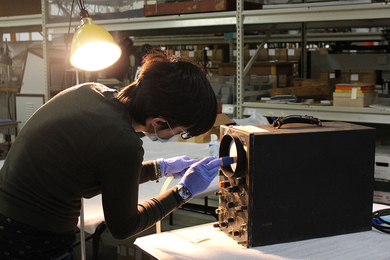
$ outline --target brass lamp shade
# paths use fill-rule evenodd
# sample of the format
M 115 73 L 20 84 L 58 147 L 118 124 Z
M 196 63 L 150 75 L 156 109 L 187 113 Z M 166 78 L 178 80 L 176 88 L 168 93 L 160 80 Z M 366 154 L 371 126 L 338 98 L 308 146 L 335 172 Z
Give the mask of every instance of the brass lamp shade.
M 88 71 L 95 71 L 103 69 L 111 65 L 117 61 L 121 54 L 121 49 L 115 42 L 112 36 L 102 27 L 93 23 L 91 18 L 88 17 L 81 20 L 81 25 L 74 35 L 71 46 L 71 52 L 70 63 L 75 67 Z

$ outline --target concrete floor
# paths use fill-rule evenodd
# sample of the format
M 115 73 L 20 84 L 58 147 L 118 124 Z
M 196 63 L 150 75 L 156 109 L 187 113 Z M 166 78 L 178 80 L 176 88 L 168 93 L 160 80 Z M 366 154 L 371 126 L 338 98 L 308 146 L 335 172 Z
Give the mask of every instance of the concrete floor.
M 98 260 L 140 260 L 140 259 L 144 260 L 155 259 L 145 254 L 140 255 L 143 253 L 132 244 L 139 237 L 154 234 L 156 233 L 156 227 L 154 226 L 149 229 L 134 237 L 121 241 L 117 240 L 112 237 L 107 229 L 104 231 L 101 237 Z M 169 217 L 162 220 L 161 225 L 162 232 L 177 229 L 209 223 L 216 222 L 217 220 L 214 216 L 207 214 L 185 210 L 180 209 L 173 213 L 173 225 L 169 225 Z M 87 256 L 86 260 L 93 260 L 92 253 L 92 240 L 86 241 L 86 252 Z M 218 196 L 210 196 L 208 201 L 209 207 L 218 207 Z M 75 248 L 75 260 L 81 260 L 81 250 L 79 246 Z M 189 202 L 200 205 L 204 205 L 204 201 L 201 199 L 195 199 Z M 133 252 L 134 256 L 128 255 L 129 250 Z

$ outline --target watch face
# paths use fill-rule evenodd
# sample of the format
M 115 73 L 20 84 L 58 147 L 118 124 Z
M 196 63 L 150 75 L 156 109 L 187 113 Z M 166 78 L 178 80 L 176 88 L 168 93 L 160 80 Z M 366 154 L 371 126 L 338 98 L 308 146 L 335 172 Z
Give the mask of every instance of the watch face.
M 179 186 L 178 189 L 178 193 L 181 198 L 186 202 L 187 201 L 191 198 L 191 194 L 185 186 Z

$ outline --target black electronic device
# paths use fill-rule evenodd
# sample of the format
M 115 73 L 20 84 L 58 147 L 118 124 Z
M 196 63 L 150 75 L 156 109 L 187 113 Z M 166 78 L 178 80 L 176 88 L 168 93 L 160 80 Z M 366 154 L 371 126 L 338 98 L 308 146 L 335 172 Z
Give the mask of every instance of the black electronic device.
M 298 123 L 286 124 L 279 128 L 270 125 L 258 126 L 221 126 L 220 156 L 237 156 L 237 163 L 221 167 L 219 196 L 220 202 L 217 211 L 219 220 L 216 226 L 245 247 L 259 246 L 364 231 L 371 230 L 375 152 L 375 129 L 368 127 L 339 122 L 325 122 L 320 125 Z

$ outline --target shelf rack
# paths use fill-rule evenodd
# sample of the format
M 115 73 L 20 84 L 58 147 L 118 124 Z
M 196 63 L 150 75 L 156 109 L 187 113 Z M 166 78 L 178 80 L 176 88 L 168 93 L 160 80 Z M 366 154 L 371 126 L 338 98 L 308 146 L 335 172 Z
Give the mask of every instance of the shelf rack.
M 364 4 L 326 6 L 302 7 L 267 9 L 241 11 L 243 17 L 243 26 L 278 24 L 286 23 L 290 24 L 291 29 L 297 28 L 298 24 L 306 21 L 313 24 L 307 28 L 322 28 L 331 26 L 335 26 L 335 24 L 328 25 L 323 22 L 343 22 L 342 26 L 346 27 L 345 21 L 354 21 L 354 27 L 363 27 L 374 24 L 376 20 L 389 19 L 390 4 L 384 3 L 366 3 Z M 203 31 L 208 28 L 218 28 L 217 32 L 223 30 L 227 27 L 231 28 L 236 26 L 236 11 L 230 11 L 228 12 L 218 12 L 180 15 L 173 15 L 150 17 L 124 18 L 116 19 L 96 20 L 93 22 L 99 25 L 110 31 L 129 31 L 134 32 L 136 36 L 138 31 L 147 31 L 145 34 L 154 35 L 154 30 L 170 29 L 170 35 L 179 34 L 183 32 L 174 33 L 176 29 L 185 28 L 188 34 L 192 34 L 194 30 L 201 28 Z M 67 34 L 69 23 L 53 23 L 45 25 L 51 34 Z M 73 28 L 79 24 L 74 22 L 71 27 Z M 363 20 L 373 20 L 366 24 Z M 299 6 L 299 4 L 295 4 L 292 6 Z M 377 26 L 384 23 L 379 23 Z
M 154 17 L 144 17 L 98 20 L 93 21 L 109 31 L 126 31 L 135 36 L 135 43 L 139 39 L 138 44 L 153 38 L 160 40 L 165 44 L 169 42 L 179 42 L 177 36 L 181 37 L 182 41 L 189 42 L 196 38 L 207 41 L 223 42 L 223 38 L 214 36 L 187 38 L 182 35 L 201 35 L 216 32 L 220 33 L 227 32 L 238 32 L 236 39 L 242 39 L 241 46 L 237 52 L 242 54 L 243 43 L 250 42 L 259 42 L 265 37 L 261 35 L 252 36 L 246 35 L 244 38 L 244 31 L 252 30 L 267 31 L 272 24 L 277 24 L 277 29 L 290 30 L 298 29 L 305 23 L 306 29 L 348 27 L 387 27 L 390 23 L 390 3 L 361 3 L 353 2 L 347 5 L 339 5 L 335 0 L 334 5 L 318 6 L 304 6 L 297 3 L 285 8 L 253 10 L 241 10 L 243 0 L 238 0 L 236 11 L 164 16 Z M 69 23 L 47 23 L 47 0 L 41 0 L 43 10 L 42 15 L 0 18 L 0 26 L 3 32 L 31 26 L 42 26 L 45 38 L 50 34 L 67 34 Z M 341 40 L 356 39 L 360 41 L 372 40 L 379 40 L 381 36 L 380 32 L 363 34 L 359 33 L 310 33 L 306 34 L 309 40 L 320 40 L 325 39 L 332 40 L 337 39 Z M 301 35 L 271 35 L 271 42 L 299 42 Z M 243 117 L 243 108 L 248 109 L 252 105 L 258 110 L 257 104 L 245 103 L 240 100 L 237 104 L 237 117 Z M 237 68 L 244 71 L 242 62 L 237 62 Z M 237 89 L 239 98 L 243 87 L 239 85 Z M 44 54 L 46 52 L 47 42 L 43 41 Z M 73 22 L 70 27 L 75 28 L 79 23 Z M 390 121 L 384 121 L 382 117 L 378 116 L 384 124 Z M 47 70 L 47 63 L 44 69 Z
M 253 102 L 245 102 L 242 104 L 243 110 L 243 114 L 248 116 L 254 113 L 258 113 L 264 116 L 274 115 L 276 117 L 291 115 L 306 115 L 313 116 L 322 120 L 362 123 L 379 124 L 390 124 L 390 112 L 368 107 L 361 108 L 359 107 L 343 107 L 316 105 L 285 104 L 275 103 Z

